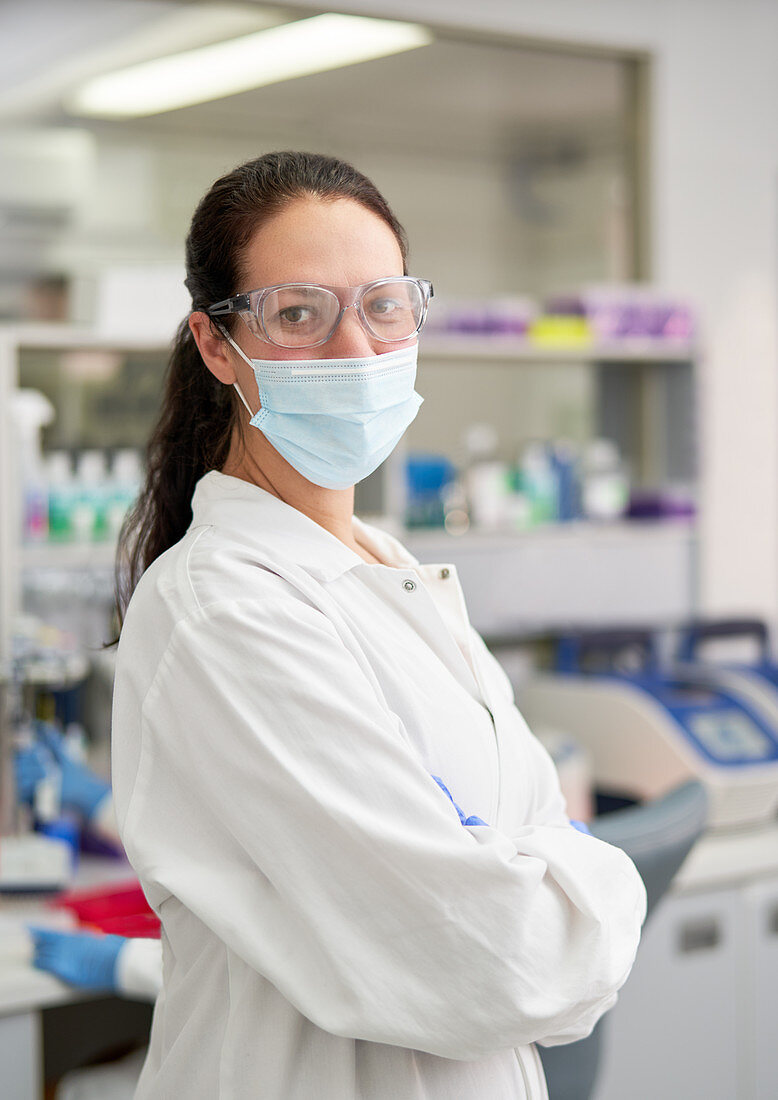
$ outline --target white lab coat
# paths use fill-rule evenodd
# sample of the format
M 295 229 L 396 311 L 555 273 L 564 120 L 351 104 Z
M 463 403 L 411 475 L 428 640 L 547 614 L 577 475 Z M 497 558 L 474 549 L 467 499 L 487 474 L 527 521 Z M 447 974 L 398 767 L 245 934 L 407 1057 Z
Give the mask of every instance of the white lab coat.
M 137 1100 L 183 1096 L 205 1100 L 423 1100 L 544 1098 L 546 1089 L 534 1042 L 563 1043 L 585 1036 L 614 1001 L 634 959 L 646 906 L 643 885 L 626 854 L 570 827 L 553 765 L 516 710 L 507 678 L 470 627 L 454 566 L 419 565 L 395 540 L 354 520 L 355 535 L 386 565 L 369 564 L 309 518 L 254 485 L 211 471 L 197 484 L 189 533 L 148 569 L 131 600 L 119 645 L 114 705 L 113 781 L 118 822 L 126 851 L 163 926 L 164 978 Z M 479 816 L 489 825 L 465 827 L 432 776 L 440 776 L 466 814 Z

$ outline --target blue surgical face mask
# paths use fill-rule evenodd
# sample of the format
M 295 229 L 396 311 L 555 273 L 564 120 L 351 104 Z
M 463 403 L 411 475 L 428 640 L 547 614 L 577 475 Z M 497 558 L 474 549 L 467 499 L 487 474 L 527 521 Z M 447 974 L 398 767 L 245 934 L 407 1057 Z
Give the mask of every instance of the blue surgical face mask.
M 364 479 L 388 457 L 417 413 L 423 399 L 414 391 L 418 347 L 417 342 L 406 348 L 361 359 L 267 360 L 249 359 L 225 331 L 228 340 L 254 371 L 261 407 L 251 418 L 250 423 L 261 431 L 277 451 L 310 482 L 329 489 L 345 489 Z M 250 414 L 252 410 L 236 382 L 236 390 Z

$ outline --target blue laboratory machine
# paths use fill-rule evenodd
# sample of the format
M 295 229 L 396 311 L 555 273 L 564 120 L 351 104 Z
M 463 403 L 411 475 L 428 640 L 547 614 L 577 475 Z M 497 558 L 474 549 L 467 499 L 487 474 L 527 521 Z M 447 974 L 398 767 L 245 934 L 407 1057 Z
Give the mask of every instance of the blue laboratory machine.
M 597 789 L 640 802 L 653 800 L 691 777 L 703 782 L 709 795 L 709 827 L 713 830 L 730 830 L 771 820 L 778 809 L 778 668 L 764 660 L 749 669 L 723 671 L 690 659 L 664 670 L 658 664 L 656 640 L 649 630 L 587 631 L 562 636 L 557 643 L 556 671 L 534 677 L 521 693 L 521 708 L 534 732 L 557 731 L 574 736 L 588 752 Z M 702 636 L 698 631 L 684 655 L 691 659 Z

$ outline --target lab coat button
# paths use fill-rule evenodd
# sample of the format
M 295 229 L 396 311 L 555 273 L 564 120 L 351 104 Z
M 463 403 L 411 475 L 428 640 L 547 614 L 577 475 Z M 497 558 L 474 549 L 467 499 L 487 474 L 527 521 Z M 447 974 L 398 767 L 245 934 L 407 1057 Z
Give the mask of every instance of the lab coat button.
M 439 573 L 439 578 L 444 580 L 449 578 L 450 574 L 450 570 L 447 568 L 442 568 Z
M 416 585 L 414 581 L 410 579 L 406 579 L 403 583 L 403 588 L 408 592 L 412 592 L 416 589 Z

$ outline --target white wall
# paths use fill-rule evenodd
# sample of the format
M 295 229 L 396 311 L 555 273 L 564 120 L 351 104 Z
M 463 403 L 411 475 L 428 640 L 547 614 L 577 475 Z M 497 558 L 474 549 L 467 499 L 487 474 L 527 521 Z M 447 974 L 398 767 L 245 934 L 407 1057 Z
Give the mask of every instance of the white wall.
M 597 149 L 586 134 L 581 136 L 583 155 L 579 164 L 541 167 L 534 185 L 538 204 L 550 211 L 548 219 L 532 219 L 520 206 L 517 183 L 512 179 L 508 144 L 487 157 L 467 151 L 380 150 L 345 136 L 338 141 L 326 140 L 327 151 L 354 161 L 386 194 L 409 235 L 412 267 L 433 279 L 439 296 L 473 297 L 510 292 L 539 294 L 571 290 L 586 282 L 608 281 L 623 272 L 625 259 L 620 243 L 623 208 L 612 200 L 614 186 L 623 190 L 625 169 L 620 148 Z M 119 128 L 108 131 L 73 130 L 65 132 L 82 140 L 81 176 L 77 190 L 64 192 L 50 170 L 42 201 L 67 206 L 71 216 L 51 239 L 46 259 L 50 269 L 89 274 L 102 265 L 152 260 L 167 262 L 182 260 L 184 240 L 195 205 L 217 175 L 275 145 L 255 136 L 215 138 L 210 130 L 205 141 L 186 132 L 171 135 L 143 129 L 123 133 Z M 286 133 L 285 142 L 295 144 L 300 135 Z M 4 193 L 0 171 L 0 202 Z M 0 169 L 4 164 L 0 139 Z
M 778 145 L 778 6 L 771 0 L 618 0 L 542 0 L 386 0 L 339 0 L 339 9 L 515 35 L 533 39 L 649 51 L 654 58 L 652 178 L 651 182 L 653 275 L 658 284 L 694 295 L 702 316 L 706 354 L 700 375 L 701 497 L 700 605 L 706 613 L 753 612 L 778 618 L 778 448 L 776 438 L 778 407 L 777 269 Z

